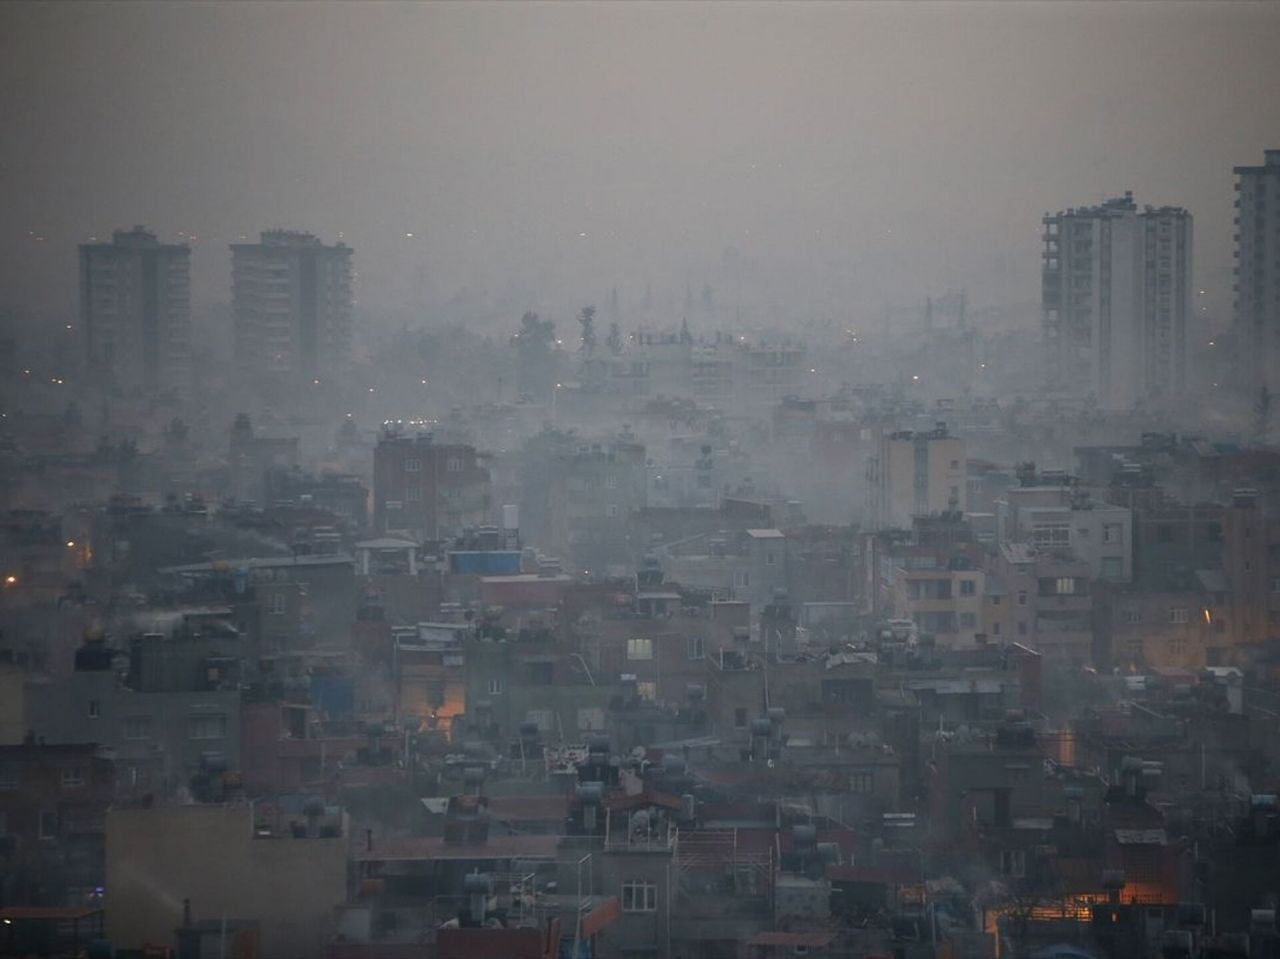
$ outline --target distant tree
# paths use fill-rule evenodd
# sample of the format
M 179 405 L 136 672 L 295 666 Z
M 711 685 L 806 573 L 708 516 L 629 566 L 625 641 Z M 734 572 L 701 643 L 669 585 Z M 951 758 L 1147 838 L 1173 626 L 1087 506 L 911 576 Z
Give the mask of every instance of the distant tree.
M 596 308 L 590 305 L 582 308 L 578 316 L 578 321 L 581 327 L 581 349 L 589 354 L 594 352 L 597 342 L 595 327 L 595 320 Z
M 617 322 L 612 322 L 610 326 L 606 342 L 611 352 L 616 355 L 622 352 L 623 345 L 622 335 L 620 327 Z

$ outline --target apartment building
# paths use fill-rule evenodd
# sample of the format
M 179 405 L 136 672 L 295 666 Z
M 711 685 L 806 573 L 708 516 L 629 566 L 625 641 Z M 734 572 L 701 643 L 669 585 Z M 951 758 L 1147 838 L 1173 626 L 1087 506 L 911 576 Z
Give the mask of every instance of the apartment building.
M 1280 149 L 1265 150 L 1262 166 L 1235 166 L 1235 253 L 1233 299 L 1236 340 L 1241 351 L 1239 367 L 1246 377 L 1246 386 L 1254 392 L 1264 386 L 1273 393 L 1280 388 Z
M 91 376 L 122 392 L 169 393 L 184 394 L 188 388 L 191 369 L 190 248 L 185 244 L 162 244 L 153 233 L 140 225 L 128 230 L 114 231 L 111 243 L 88 243 L 79 246 L 80 322 L 85 354 Z
M 1192 217 L 1184 208 L 1137 206 L 1130 191 L 1096 206 L 1069 209 L 1044 216 L 1042 263 L 1042 326 L 1046 350 L 1046 373 L 1054 389 L 1092 398 L 1105 410 L 1126 410 L 1145 402 L 1167 403 L 1177 397 L 1185 385 L 1187 319 L 1192 310 Z
M 296 384 L 340 375 L 349 359 L 353 300 L 353 250 L 344 244 L 326 245 L 312 234 L 276 229 L 262 232 L 259 243 L 232 243 L 233 304 L 235 315 L 235 355 L 238 370 L 246 380 Z

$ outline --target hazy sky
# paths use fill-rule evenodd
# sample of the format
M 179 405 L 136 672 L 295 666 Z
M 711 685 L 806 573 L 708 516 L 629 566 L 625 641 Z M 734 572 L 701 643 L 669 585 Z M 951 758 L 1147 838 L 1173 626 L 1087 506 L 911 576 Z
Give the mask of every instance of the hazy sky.
M 144 222 L 168 238 L 195 233 L 194 290 L 200 303 L 229 297 L 228 242 L 276 225 L 309 229 L 355 245 L 363 304 L 391 308 L 446 299 L 462 288 L 488 291 L 500 311 L 531 300 L 548 308 L 600 299 L 611 285 L 634 300 L 649 279 L 658 291 L 711 282 L 728 298 L 727 247 L 740 251 L 747 285 L 778 317 L 866 315 L 885 304 L 965 286 L 977 305 L 1037 298 L 1041 213 L 1133 188 L 1140 202 L 1186 205 L 1195 214 L 1197 277 L 1223 311 L 1229 307 L 1232 165 L 1260 162 L 1263 148 L 1280 146 L 1280 4 L 852 4 L 612 3 L 390 4 L 350 3 L 0 4 L 0 303 L 52 320 L 76 303 L 74 244 L 116 228 Z

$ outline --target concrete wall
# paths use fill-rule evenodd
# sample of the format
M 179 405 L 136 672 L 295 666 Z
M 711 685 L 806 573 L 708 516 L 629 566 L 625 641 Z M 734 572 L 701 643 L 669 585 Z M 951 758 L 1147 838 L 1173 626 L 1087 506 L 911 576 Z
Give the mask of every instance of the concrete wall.
M 212 806 L 191 805 L 142 809 L 111 809 L 106 820 L 106 904 L 108 937 L 115 948 L 137 948 L 144 943 L 171 944 L 183 918 L 183 899 L 190 899 L 193 921 L 219 919 L 258 920 L 262 957 L 290 959 L 323 955 L 335 909 L 346 900 L 347 838 L 254 838 L 254 815 L 250 805 Z

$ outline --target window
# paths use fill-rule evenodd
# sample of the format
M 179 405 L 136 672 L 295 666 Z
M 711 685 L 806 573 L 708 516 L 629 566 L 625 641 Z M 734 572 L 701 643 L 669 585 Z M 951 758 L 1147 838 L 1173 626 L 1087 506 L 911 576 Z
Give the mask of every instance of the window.
M 535 724 L 540 733 L 548 733 L 552 731 L 555 721 L 555 715 L 552 709 L 531 709 L 526 712 L 525 721 Z
M 488 695 L 499 695 L 503 692 L 502 680 L 499 678 L 491 678 L 488 682 Z
M 777 561 L 777 556 L 775 551 L 767 551 L 765 559 L 767 566 L 775 566 Z
M 415 486 L 411 486 L 405 489 L 405 502 L 422 502 L 422 488 Z
M 15 764 L 5 764 L 0 766 L 0 789 L 13 789 L 18 788 L 21 784 L 21 768 Z
M 976 595 L 976 581 L 971 579 L 962 579 L 960 582 L 960 588 L 959 592 L 961 596 L 972 596 Z
M 58 832 L 58 818 L 56 810 L 41 809 L 39 813 L 38 826 L 39 834 L 39 838 L 44 839 L 52 839 L 57 838 Z
M 657 908 L 657 888 L 655 884 L 645 881 L 633 880 L 622 883 L 621 892 L 621 907 L 623 912 L 654 912 Z
M 1070 595 L 1075 593 L 1076 589 L 1075 579 L 1072 577 L 1059 577 L 1056 581 L 1056 593 L 1059 595 Z
M 1188 622 L 1188 610 L 1185 608 L 1178 608 L 1177 607 L 1169 609 L 1169 622 L 1172 624 L 1184 624 Z
M 646 638 L 632 638 L 627 640 L 627 660 L 651 660 L 653 657 L 653 643 L 652 639 Z
M 687 658 L 690 660 L 699 660 L 705 658 L 705 640 L 701 637 L 690 637 L 687 641 Z
M 1019 606 L 1027 606 L 1027 592 L 1024 590 L 1018 592 L 1017 602 Z
M 1280 593 L 1280 578 L 1272 578 L 1270 581 L 1270 591 L 1273 593 Z
M 608 489 L 616 489 L 618 485 L 617 475 L 613 474 L 608 474 L 605 478 L 605 487 Z
M 1025 876 L 1025 851 L 1020 849 L 1013 850 L 1002 850 L 1001 855 L 1001 869 L 1005 875 L 1014 878 L 1021 878 Z
M 969 612 L 961 612 L 959 615 L 959 624 L 962 629 L 972 629 L 976 627 L 977 623 L 977 619 L 976 614 Z
M 1119 580 L 1122 575 L 1122 561 L 1120 557 L 1103 557 L 1101 563 L 1100 574 L 1100 578 L 1106 580 Z
M 740 729 L 747 727 L 747 709 L 739 707 L 735 709 L 734 718 L 734 727 Z
M 999 621 L 995 621 L 997 622 L 992 623 L 991 629 L 992 635 L 996 636 L 1000 636 L 1002 631 L 1002 625 Z
M 101 715 L 101 708 L 100 701 L 96 700 L 89 700 L 87 710 L 88 718 L 99 718 Z
M 124 727 L 124 739 L 129 740 L 145 740 L 151 738 L 152 728 L 152 721 L 150 716 L 126 717 Z
M 286 611 L 286 598 L 283 593 L 277 592 L 271 595 L 269 611 L 271 615 L 284 615 Z
M 398 500 L 386 500 L 384 503 L 384 509 L 388 511 L 397 511 L 402 509 L 402 502 Z
M 1123 528 L 1122 524 L 1116 523 L 1106 523 L 1102 525 L 1102 542 L 1105 544 L 1118 544 L 1122 542 L 1123 538 Z
M 600 707 L 587 707 L 578 709 L 577 725 L 580 732 L 599 732 L 604 730 L 605 724 L 604 709 Z
M 406 473 L 417 473 L 421 471 L 422 463 L 419 458 L 406 458 L 404 465 Z
M 1033 530 L 1033 541 L 1036 546 L 1064 546 L 1070 543 L 1070 530 L 1067 523 L 1049 523 L 1037 526 Z
M 750 586 L 749 572 L 745 570 L 735 570 L 733 574 L 733 583 L 736 588 L 745 588 Z
M 636 684 L 638 697 L 646 702 L 652 702 L 656 701 L 656 683 L 649 681 L 641 681 Z
M 1128 624 L 1140 624 L 1143 620 L 1142 611 L 1137 609 L 1126 609 L 1123 613 L 1123 621 Z
M 990 597 L 991 604 L 996 606 L 1001 605 L 1002 597 L 998 594 L 992 595 Z
M 1175 655 L 1180 655 L 1184 653 L 1186 649 L 1186 642 L 1184 637 L 1178 636 L 1173 636 L 1168 639 L 1167 644 L 1169 653 Z
M 226 738 L 227 728 L 227 721 L 225 715 L 192 716 L 189 721 L 189 738 L 193 740 L 216 740 Z
M 873 792 L 874 788 L 874 774 L 870 772 L 852 772 L 849 778 L 849 790 L 854 793 L 863 794 L 869 794 Z
M 84 766 L 69 766 L 61 769 L 60 776 L 60 785 L 64 788 L 74 788 L 83 786 L 85 782 L 85 773 L 86 771 Z
M 458 473 L 463 471 L 463 460 L 459 457 L 450 457 L 447 461 L 447 471 L 451 473 Z
M 605 508 L 605 516 L 612 518 L 616 518 L 619 512 L 617 504 L 607 504 Z

